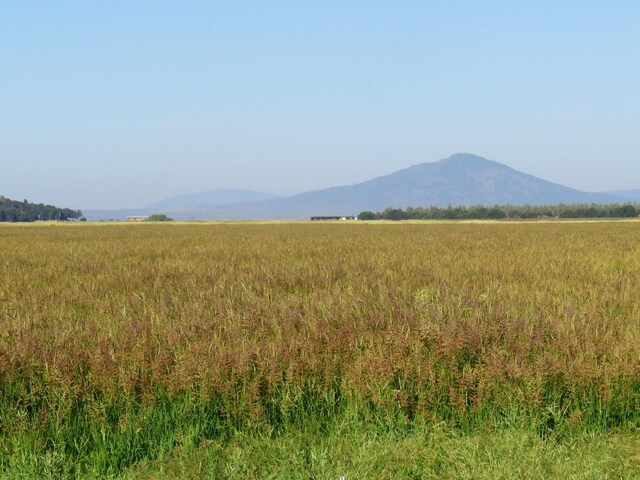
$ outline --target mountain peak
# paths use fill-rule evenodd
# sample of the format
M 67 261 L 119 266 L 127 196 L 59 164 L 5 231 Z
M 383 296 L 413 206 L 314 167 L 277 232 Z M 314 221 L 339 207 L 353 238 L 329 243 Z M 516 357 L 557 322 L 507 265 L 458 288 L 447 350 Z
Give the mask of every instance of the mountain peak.
M 446 158 L 441 160 L 441 162 L 469 161 L 490 161 L 485 158 L 471 153 L 460 152 L 452 155 Z
M 504 165 L 499 163 L 471 153 L 456 153 L 436 163 L 448 166 L 467 167 L 490 166 L 488 165 L 507 167 Z

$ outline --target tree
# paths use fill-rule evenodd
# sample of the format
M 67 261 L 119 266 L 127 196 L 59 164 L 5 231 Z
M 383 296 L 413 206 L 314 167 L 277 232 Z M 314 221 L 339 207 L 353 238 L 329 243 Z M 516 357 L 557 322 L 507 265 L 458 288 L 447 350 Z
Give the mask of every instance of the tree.
M 383 218 L 389 220 L 394 220 L 394 221 L 406 219 L 406 216 L 404 211 L 400 209 L 396 208 L 387 208 L 383 213 Z
M 30 203 L 25 199 L 21 201 L 12 200 L 0 195 L 0 221 L 17 222 L 31 222 L 39 220 L 59 220 L 76 219 L 82 216 L 82 212 L 65 208 L 63 209 L 50 205 Z
M 609 215 L 612 217 L 626 218 L 633 217 L 637 217 L 638 213 L 636 209 L 633 205 L 627 204 L 622 206 L 616 205 L 611 208 Z
M 364 211 L 359 214 L 358 213 L 357 219 L 360 220 L 376 220 L 377 218 L 376 214 L 370 211 Z
M 167 215 L 159 213 L 155 213 L 157 214 L 152 214 L 148 216 L 146 221 L 153 222 L 162 222 L 173 221 L 173 219 L 168 217 Z

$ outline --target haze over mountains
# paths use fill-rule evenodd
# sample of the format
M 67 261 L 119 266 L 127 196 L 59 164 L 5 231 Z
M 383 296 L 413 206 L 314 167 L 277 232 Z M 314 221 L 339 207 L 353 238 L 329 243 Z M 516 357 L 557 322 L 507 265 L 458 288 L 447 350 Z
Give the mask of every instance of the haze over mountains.
M 205 206 L 217 206 L 248 202 L 255 202 L 278 198 L 278 196 L 269 193 L 250 190 L 226 189 L 214 189 L 208 191 L 182 195 L 177 196 L 150 204 L 144 208 L 151 209 L 174 209 L 191 208 Z
M 152 204 L 145 208 L 113 211 L 101 210 L 88 210 L 83 213 L 91 220 L 111 218 L 122 219 L 129 215 L 140 215 L 155 212 L 165 213 L 177 219 L 304 219 L 317 215 L 356 215 L 364 210 L 381 211 L 388 207 L 400 208 L 438 206 L 524 204 L 537 205 L 567 203 L 611 203 L 628 201 L 633 198 L 616 193 L 593 193 L 581 191 L 544 180 L 516 170 L 506 165 L 471 154 L 460 153 L 434 163 L 424 163 L 354 185 L 334 187 L 281 198 L 261 192 L 219 189 L 192 195 L 184 195 Z
M 640 202 L 640 189 L 633 189 L 631 190 L 625 190 L 613 191 L 605 192 L 608 194 L 623 198 L 627 201 Z

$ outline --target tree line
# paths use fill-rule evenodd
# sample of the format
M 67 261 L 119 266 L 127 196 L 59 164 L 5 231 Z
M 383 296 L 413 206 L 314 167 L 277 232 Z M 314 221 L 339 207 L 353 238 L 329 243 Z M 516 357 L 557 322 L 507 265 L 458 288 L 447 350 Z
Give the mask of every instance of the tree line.
M 358 216 L 358 220 L 410 220 L 414 219 L 427 220 L 435 220 L 448 219 L 455 220 L 478 219 L 525 219 L 548 218 L 625 218 L 638 217 L 640 212 L 640 204 L 565 204 L 532 206 L 534 205 L 497 205 L 490 207 L 479 205 L 472 206 L 424 207 L 408 207 L 404 210 L 397 208 L 388 208 L 381 212 L 363 211 Z
M 86 220 L 82 215 L 81 210 L 74 210 L 66 208 L 60 208 L 50 205 L 32 203 L 27 200 L 19 201 L 10 199 L 0 195 L 0 222 L 32 222 L 40 220 Z

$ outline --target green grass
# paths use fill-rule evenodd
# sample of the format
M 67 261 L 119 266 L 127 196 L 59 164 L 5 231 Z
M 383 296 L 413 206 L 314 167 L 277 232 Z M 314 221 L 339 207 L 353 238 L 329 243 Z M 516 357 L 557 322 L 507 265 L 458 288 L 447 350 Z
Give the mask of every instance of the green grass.
M 354 399 L 323 405 L 311 403 L 290 404 L 266 422 L 251 423 L 248 417 L 220 418 L 221 405 L 200 403 L 196 398 L 158 399 L 146 408 L 133 404 L 107 407 L 101 420 L 86 409 L 70 409 L 65 417 L 44 425 L 39 423 L 37 412 L 22 411 L 14 421 L 23 423 L 4 439 L 4 478 L 338 478 L 341 474 L 348 478 L 636 478 L 640 473 L 640 430 L 630 423 L 614 428 L 564 417 L 564 411 L 549 409 L 547 417 L 518 411 L 516 402 L 512 411 L 490 411 L 469 415 L 461 414 L 446 421 L 427 420 L 419 416 L 409 420 L 401 408 L 382 409 Z
M 361 426 L 343 426 L 322 434 L 305 431 L 295 431 L 276 437 L 237 435 L 225 444 L 212 442 L 197 449 L 177 449 L 166 459 L 140 463 L 124 473 L 124 478 L 135 478 L 296 479 L 337 479 L 343 476 L 347 479 L 554 479 L 609 479 L 638 478 L 640 474 L 640 435 L 617 436 L 585 433 L 569 438 L 541 438 L 534 430 L 515 427 L 500 431 L 481 431 L 471 434 L 462 434 L 443 425 L 420 425 L 410 431 L 401 433 L 363 430 Z
M 497 429 L 478 430 L 471 434 L 462 432 L 445 424 L 417 422 L 411 428 L 383 429 L 344 418 L 342 423 L 333 422 L 319 430 L 317 424 L 291 428 L 277 434 L 237 432 L 223 440 L 202 440 L 196 443 L 186 442 L 164 451 L 153 460 L 143 460 L 109 476 L 93 464 L 81 470 L 59 451 L 48 451 L 36 456 L 16 460 L 1 478 L 30 478 L 53 479 L 76 478 L 165 479 L 200 478 L 221 479 L 337 479 L 343 476 L 347 479 L 625 479 L 640 478 L 640 432 L 630 432 L 623 434 L 575 431 L 570 434 L 552 434 L 542 439 L 537 429 L 523 425 L 505 425 Z

